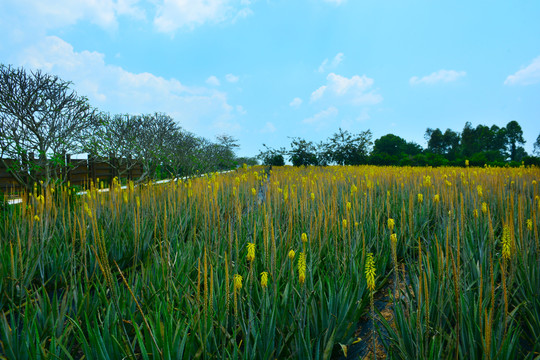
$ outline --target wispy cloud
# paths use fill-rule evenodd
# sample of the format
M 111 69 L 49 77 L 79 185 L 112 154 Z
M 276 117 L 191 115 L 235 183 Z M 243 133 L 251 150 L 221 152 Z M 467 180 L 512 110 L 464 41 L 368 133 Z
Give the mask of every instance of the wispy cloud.
M 344 54 L 340 52 L 341 53 L 336 54 L 336 55 L 330 62 L 328 58 L 327 58 L 322 62 L 318 69 L 318 72 L 322 73 L 328 70 L 329 69 L 333 69 L 337 67 L 343 60 L 344 56 Z
M 248 16 L 253 12 L 249 9 L 250 2 L 242 0 L 162 0 L 157 2 L 157 12 L 153 22 L 158 31 L 166 33 L 173 33 L 177 30 L 183 28 L 191 29 L 206 23 L 219 23 L 227 20 L 233 22 L 241 18 Z
M 334 5 L 340 5 L 346 2 L 346 0 L 324 0 L 324 2 L 336 4 Z
M 260 131 L 262 133 L 273 133 L 277 130 L 276 129 L 275 125 L 271 122 L 266 122 L 264 126 Z
M 301 98 L 297 97 L 295 97 L 289 104 L 291 107 L 296 108 L 300 107 L 300 106 L 302 103 L 303 102 Z
M 515 73 L 507 77 L 504 83 L 506 85 L 528 85 L 538 83 L 540 82 L 540 55 L 527 66 L 519 70 Z
M 106 29 L 114 29 L 118 27 L 118 16 L 125 16 L 141 20 L 146 18 L 145 11 L 137 5 L 138 0 L 111 0 L 89 1 L 55 0 L 41 1 L 43 0 L 20 0 L 12 3 L 12 11 L 18 13 L 17 17 L 19 22 L 36 29 L 49 29 L 72 25 L 82 20 L 86 20 L 99 26 Z
M 339 100 L 352 105 L 371 105 L 379 103 L 382 101 L 382 96 L 371 89 L 374 83 L 374 80 L 364 75 L 361 76 L 355 75 L 349 78 L 333 73 L 327 75 L 327 83 L 314 91 L 311 95 L 310 101 L 313 102 L 318 101 L 325 97 L 328 97 L 333 100 Z
M 214 86 L 219 86 L 220 84 L 220 83 L 219 79 L 215 76 L 211 75 L 206 81 L 207 84 Z
M 329 121 L 333 121 L 338 114 L 339 112 L 337 108 L 333 106 L 330 106 L 330 107 L 317 113 L 311 117 L 303 120 L 303 123 L 308 124 L 315 125 L 320 128 L 321 127 L 328 124 Z
M 227 74 L 225 77 L 227 81 L 231 83 L 235 83 L 238 82 L 239 78 L 239 77 L 232 74 Z
M 447 70 L 441 69 L 441 70 L 434 72 L 429 75 L 424 76 L 420 78 L 416 76 L 411 77 L 409 81 L 411 85 L 427 84 L 428 85 L 439 83 L 446 83 L 455 81 L 462 77 L 466 76 L 466 72 L 464 71 Z
M 119 66 L 107 64 L 103 53 L 86 51 L 76 52 L 72 45 L 55 36 L 48 36 L 36 45 L 30 46 L 19 55 L 17 63 L 28 69 L 41 69 L 47 72 L 57 74 L 63 79 L 72 81 L 78 94 L 88 96 L 92 105 L 97 106 L 102 110 L 117 113 L 147 113 L 157 111 L 165 112 L 172 116 L 184 127 L 191 131 L 198 132 L 208 129 L 218 131 L 228 130 L 237 132 L 241 128 L 236 119 L 239 115 L 245 114 L 245 110 L 240 106 L 233 106 L 228 103 L 227 93 L 202 86 L 188 86 L 173 78 L 167 79 L 151 73 L 132 73 Z

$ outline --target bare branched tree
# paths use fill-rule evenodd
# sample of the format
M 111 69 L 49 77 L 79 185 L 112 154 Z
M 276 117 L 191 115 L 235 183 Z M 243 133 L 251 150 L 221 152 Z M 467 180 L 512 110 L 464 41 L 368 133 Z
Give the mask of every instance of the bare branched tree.
M 97 130 L 93 139 L 87 146 L 86 151 L 100 158 L 114 168 L 119 177 L 125 177 L 140 161 L 139 141 L 139 137 L 142 131 L 142 121 L 141 116 L 137 115 L 121 114 L 111 115 L 107 113 L 100 113 L 101 125 Z
M 64 154 L 69 153 L 77 153 L 81 151 L 97 126 L 96 110 L 89 105 L 87 98 L 79 96 L 70 87 L 71 83 L 62 80 L 57 76 L 44 73 L 39 70 L 27 72 L 24 68 L 15 68 L 0 64 L 0 158 L 19 183 L 27 188 L 31 188 L 36 180 L 42 180 L 46 185 L 55 180 L 64 181 L 67 173 L 58 169 L 65 167 Z

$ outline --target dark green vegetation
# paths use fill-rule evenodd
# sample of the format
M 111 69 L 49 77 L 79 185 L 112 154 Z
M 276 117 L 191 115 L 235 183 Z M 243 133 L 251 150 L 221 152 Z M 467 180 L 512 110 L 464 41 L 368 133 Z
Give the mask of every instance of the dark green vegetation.
M 265 146 L 265 150 L 261 151 L 258 157 L 264 164 L 280 165 L 287 157 L 295 166 L 320 165 L 366 165 L 429 166 L 464 166 L 467 159 L 471 166 L 518 166 L 522 164 L 540 166 L 540 158 L 528 155 L 524 149 L 523 131 L 517 121 L 511 121 L 504 127 L 479 125 L 474 129 L 470 123 L 466 123 L 461 133 L 447 129 L 444 133 L 439 129 L 427 129 L 425 135 L 428 144 L 426 150 L 416 143 L 410 142 L 394 134 L 387 134 L 374 141 L 370 130 L 355 134 L 341 129 L 325 141 L 317 144 L 301 138 L 292 138 L 290 150 L 283 149 L 275 149 Z M 540 134 L 534 145 L 534 153 L 540 157 Z

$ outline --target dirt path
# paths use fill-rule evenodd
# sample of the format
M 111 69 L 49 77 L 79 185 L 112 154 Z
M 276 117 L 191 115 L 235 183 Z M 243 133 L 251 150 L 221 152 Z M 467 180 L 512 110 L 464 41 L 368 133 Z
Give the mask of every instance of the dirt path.
M 392 275 L 388 280 L 387 284 L 376 293 L 374 297 L 374 305 L 376 309 L 376 328 L 373 332 L 373 324 L 368 313 L 362 317 L 357 325 L 357 329 L 354 335 L 355 339 L 360 339 L 359 341 L 348 346 L 347 351 L 347 356 L 345 357 L 344 353 L 340 350 L 340 356 L 335 358 L 340 360 L 353 359 L 373 359 L 372 346 L 373 342 L 372 335 L 375 334 L 376 351 L 377 359 L 387 359 L 387 354 L 381 343 L 380 336 L 376 329 L 378 328 L 383 338 L 389 335 L 381 322 L 377 310 L 384 318 L 394 328 L 394 300 L 392 297 L 392 292 L 394 288 L 394 278 Z M 398 278 L 396 301 L 403 297 L 402 294 L 409 281 L 404 269 L 399 271 L 399 280 Z

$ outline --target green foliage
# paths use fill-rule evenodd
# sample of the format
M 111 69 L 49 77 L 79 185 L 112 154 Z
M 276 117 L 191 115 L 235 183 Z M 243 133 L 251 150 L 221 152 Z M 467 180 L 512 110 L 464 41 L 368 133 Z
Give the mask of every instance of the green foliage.
M 304 140 L 300 138 L 293 138 L 291 142 L 291 149 L 289 152 L 289 159 L 294 166 L 300 166 L 319 165 L 319 160 L 317 150 L 313 142 Z

